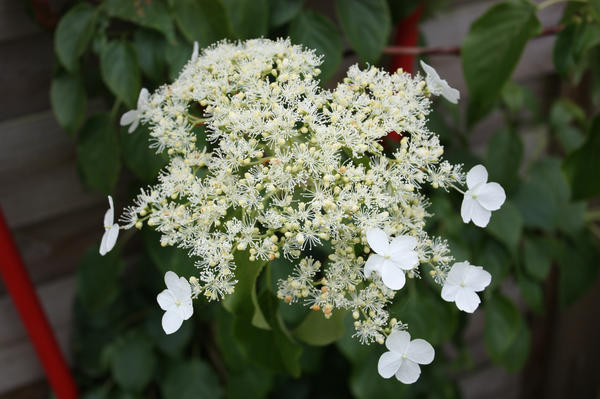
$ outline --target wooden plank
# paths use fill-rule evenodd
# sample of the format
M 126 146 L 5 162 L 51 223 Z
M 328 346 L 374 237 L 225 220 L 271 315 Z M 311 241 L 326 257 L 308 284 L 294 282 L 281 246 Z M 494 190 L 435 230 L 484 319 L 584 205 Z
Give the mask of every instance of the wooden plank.
M 41 32 L 41 30 L 27 13 L 26 10 L 26 2 L 22 1 L 6 0 L 0 0 L 0 41 L 12 40 L 13 39 Z

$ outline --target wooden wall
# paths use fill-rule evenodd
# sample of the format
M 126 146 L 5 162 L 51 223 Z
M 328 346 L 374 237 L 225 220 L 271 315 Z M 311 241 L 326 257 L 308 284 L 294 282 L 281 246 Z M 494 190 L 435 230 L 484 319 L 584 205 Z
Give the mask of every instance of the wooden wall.
M 64 352 L 69 353 L 70 313 L 74 290 L 73 272 L 84 249 L 90 244 L 99 240 L 102 233 L 101 219 L 106 206 L 104 197 L 86 191 L 81 185 L 77 176 L 73 143 L 56 123 L 49 108 L 49 83 L 55 63 L 51 35 L 32 23 L 21 2 L 10 0 L 0 0 L 0 133 L 0 202 Z M 7 392 L 43 379 L 43 375 L 11 301 L 0 284 L 0 397 L 13 397 Z M 491 364 L 484 351 L 482 337 L 483 314 L 475 314 L 471 320 L 466 337 L 471 346 L 475 371 L 458 377 L 466 398 L 518 398 L 521 381 L 520 375 L 511 375 Z M 456 1 L 452 10 L 423 24 L 423 32 L 429 44 L 435 46 L 460 44 L 471 22 L 487 9 L 494 0 L 467 1 Z M 552 72 L 552 48 L 554 37 L 548 37 L 530 42 L 515 74 L 516 79 L 540 93 L 546 93 L 548 77 Z M 459 59 L 454 56 L 431 56 L 431 62 L 451 85 L 466 93 Z M 473 137 L 473 145 L 480 149 L 499 123 L 499 117 L 493 115 L 478 126 Z M 558 22 L 561 11 L 560 5 L 545 10 L 540 16 L 545 27 Z M 579 316 L 560 325 L 585 324 L 586 307 L 579 310 Z M 559 337 L 571 337 L 575 332 L 569 326 L 560 328 Z M 570 359 L 568 348 L 555 347 L 561 360 Z M 555 384 L 560 385 L 560 367 L 549 366 L 549 372 L 556 376 Z M 600 330 L 588 331 L 581 339 L 591 340 Z M 505 288 L 513 298 L 519 298 L 516 290 L 509 285 Z

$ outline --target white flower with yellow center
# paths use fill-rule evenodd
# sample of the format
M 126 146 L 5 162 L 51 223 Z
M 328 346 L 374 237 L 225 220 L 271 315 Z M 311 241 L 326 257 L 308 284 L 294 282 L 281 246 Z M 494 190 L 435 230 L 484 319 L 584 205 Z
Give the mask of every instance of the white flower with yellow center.
M 468 190 L 464 193 L 464 197 L 461 208 L 461 215 L 464 222 L 467 223 L 472 220 L 474 224 L 480 227 L 486 227 L 489 222 L 491 216 L 491 212 L 499 209 L 506 200 L 506 195 L 503 188 L 496 182 L 487 183 L 488 175 L 486 168 L 482 165 L 475 165 L 467 174 L 466 178 Z
M 109 208 L 106 212 L 104 218 L 104 224 L 105 232 L 103 235 L 100 246 L 99 253 L 103 256 L 111 250 L 114 246 L 118 237 L 120 226 L 116 223 L 114 223 L 114 208 L 112 196 L 108 196 Z
M 378 372 L 384 378 L 389 378 L 394 375 L 401 382 L 405 384 L 411 384 L 417 381 L 421 372 L 419 364 L 429 364 L 433 361 L 435 354 L 434 348 L 426 341 L 422 339 L 416 339 L 411 341 L 409 332 L 403 331 L 393 331 L 387 338 L 385 344 L 389 351 L 382 354 L 378 363 Z
M 491 283 L 491 274 L 479 266 L 473 266 L 466 261 L 455 263 L 452 267 L 447 277 L 442 289 L 441 295 L 444 300 L 448 302 L 455 302 L 459 309 L 472 314 L 477 308 L 481 301 L 476 292 L 482 291 Z
M 165 273 L 164 280 L 167 288 L 157 295 L 157 301 L 159 305 L 165 312 L 162 318 L 162 327 L 166 334 L 171 334 L 177 331 L 181 326 L 184 320 L 188 319 L 193 315 L 192 292 L 190 284 L 184 277 L 178 277 L 176 273 L 169 271 Z
M 440 77 L 434 68 L 422 61 L 420 61 L 421 66 L 426 73 L 426 82 L 430 93 L 434 95 L 440 95 L 447 99 L 450 102 L 456 104 L 460 97 L 460 93 L 457 89 L 450 87 L 446 80 L 440 78 Z
M 365 277 L 369 278 L 374 270 L 381 276 L 384 284 L 389 288 L 395 290 L 401 289 L 405 283 L 405 271 L 413 269 L 419 262 L 417 253 L 414 250 L 417 244 L 416 238 L 411 236 L 405 235 L 393 238 L 390 242 L 387 234 L 382 229 L 375 228 L 367 231 L 367 240 L 371 248 L 375 253 L 370 256 L 365 265 L 364 270 Z

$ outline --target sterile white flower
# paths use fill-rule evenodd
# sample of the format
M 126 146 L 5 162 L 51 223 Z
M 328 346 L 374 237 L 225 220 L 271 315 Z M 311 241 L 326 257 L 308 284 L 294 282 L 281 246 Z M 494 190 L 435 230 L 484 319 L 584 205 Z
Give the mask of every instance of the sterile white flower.
M 419 262 L 417 253 L 414 250 L 417 244 L 416 238 L 411 236 L 405 235 L 396 237 L 390 242 L 387 234 L 381 229 L 375 228 L 367 231 L 367 240 L 371 248 L 375 253 L 370 256 L 365 265 L 364 270 L 364 274 L 368 279 L 373 271 L 377 271 L 381 276 L 383 283 L 390 289 L 397 290 L 401 289 L 405 283 L 405 276 L 404 271 L 413 269 Z
M 104 218 L 104 224 L 105 232 L 103 235 L 100 246 L 99 253 L 103 256 L 111 250 L 114 246 L 116 242 L 119 233 L 120 227 L 117 223 L 114 223 L 114 208 L 112 196 L 108 196 L 109 208 L 106 212 Z
M 470 313 L 474 312 L 481 301 L 479 297 L 475 292 L 482 291 L 491 283 L 491 274 L 479 266 L 473 266 L 466 261 L 455 263 L 452 267 L 447 277 L 442 290 L 441 295 L 444 300 L 450 302 L 455 302 L 458 308 L 463 311 Z
M 121 116 L 120 121 L 120 126 L 125 126 L 130 125 L 127 133 L 132 133 L 136 129 L 139 124 L 143 112 L 148 105 L 149 92 L 146 88 L 142 88 L 139 94 L 137 104 L 137 109 L 127 111 Z
M 382 354 L 378 363 L 378 372 L 384 378 L 389 378 L 394 375 L 401 382 L 405 384 L 411 384 L 417 381 L 421 372 L 419 364 L 429 364 L 433 361 L 435 354 L 434 348 L 426 341 L 422 339 L 416 339 L 411 341 L 409 332 L 403 331 L 394 331 L 386 339 L 385 344 L 389 351 Z
M 467 174 L 466 180 L 468 189 L 465 193 L 461 208 L 461 215 L 465 224 L 472 220 L 474 224 L 480 227 L 486 227 L 489 222 L 491 216 L 491 212 L 499 209 L 505 201 L 506 197 L 504 190 L 498 183 L 492 182 L 487 184 L 488 174 L 486 168 L 482 165 L 475 165 Z
M 199 45 L 197 41 L 194 41 L 193 46 L 193 50 L 191 58 L 191 61 L 194 62 L 198 59 L 199 51 Z
M 424 62 L 420 61 L 421 66 L 426 73 L 426 82 L 430 93 L 434 95 L 440 95 L 442 96 L 452 103 L 456 104 L 460 97 L 460 93 L 457 89 L 450 87 L 446 80 L 440 78 L 438 74 L 435 69 Z
M 164 280 L 167 288 L 157 295 L 157 301 L 159 305 L 165 312 L 162 318 L 162 327 L 166 334 L 171 334 L 177 331 L 181 326 L 184 320 L 188 319 L 193 315 L 192 292 L 189 282 L 184 277 L 180 277 L 175 273 L 171 271 L 165 272 Z

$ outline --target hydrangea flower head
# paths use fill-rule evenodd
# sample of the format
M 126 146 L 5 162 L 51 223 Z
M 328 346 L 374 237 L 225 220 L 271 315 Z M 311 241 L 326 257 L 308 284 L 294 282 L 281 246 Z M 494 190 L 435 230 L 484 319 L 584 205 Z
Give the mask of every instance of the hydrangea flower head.
M 446 301 L 456 303 L 458 309 L 472 314 L 477 308 L 481 301 L 476 292 L 482 291 L 491 283 L 491 274 L 479 266 L 473 266 L 468 261 L 455 263 L 452 267 L 444 283 L 441 294 L 442 298 Z
M 433 361 L 435 354 L 434 348 L 426 341 L 422 339 L 416 339 L 411 341 L 411 337 L 409 333 L 405 331 L 394 331 L 386 338 L 385 345 L 389 351 L 382 354 L 378 363 L 378 372 L 384 378 L 389 378 L 395 375 L 398 380 L 405 384 L 411 384 L 417 381 L 421 372 L 419 364 L 429 364 Z

